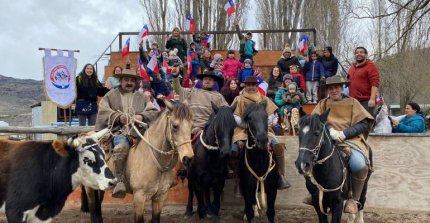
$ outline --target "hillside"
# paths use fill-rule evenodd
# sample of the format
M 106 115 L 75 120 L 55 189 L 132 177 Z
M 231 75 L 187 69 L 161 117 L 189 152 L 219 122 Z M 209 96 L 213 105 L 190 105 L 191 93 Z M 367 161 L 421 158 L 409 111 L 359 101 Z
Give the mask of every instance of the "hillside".
M 30 106 L 39 102 L 43 99 L 42 81 L 38 81 L 29 79 L 17 79 L 0 75 L 0 121 L 8 122 L 12 126 L 31 126 L 31 110 Z

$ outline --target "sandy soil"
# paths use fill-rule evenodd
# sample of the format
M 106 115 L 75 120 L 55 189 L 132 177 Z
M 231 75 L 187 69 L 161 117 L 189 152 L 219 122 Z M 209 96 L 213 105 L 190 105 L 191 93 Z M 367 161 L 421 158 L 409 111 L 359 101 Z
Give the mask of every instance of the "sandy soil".
M 410 212 L 399 210 L 372 209 L 366 210 L 365 217 L 365 223 L 423 223 L 430 222 L 430 213 L 422 212 Z M 309 207 L 291 207 L 278 207 L 276 215 L 277 222 L 290 223 L 306 223 L 317 222 L 317 217 L 313 209 Z M 104 205 L 103 208 L 105 223 L 132 222 L 132 205 Z M 194 214 L 194 217 L 190 219 L 186 219 L 183 217 L 184 207 L 177 205 L 169 205 L 163 211 L 162 218 L 162 222 L 212 222 L 210 218 L 200 221 Z M 89 215 L 80 213 L 78 208 L 65 208 L 62 212 L 53 222 L 58 223 L 85 223 L 89 222 Z M 221 222 L 229 223 L 238 222 L 243 222 L 242 217 L 242 207 L 224 207 L 221 211 Z M 255 222 L 267 222 L 266 218 L 262 216 Z M 0 223 L 6 223 L 4 215 L 0 215 Z M 150 220 L 150 213 L 148 212 L 146 220 Z

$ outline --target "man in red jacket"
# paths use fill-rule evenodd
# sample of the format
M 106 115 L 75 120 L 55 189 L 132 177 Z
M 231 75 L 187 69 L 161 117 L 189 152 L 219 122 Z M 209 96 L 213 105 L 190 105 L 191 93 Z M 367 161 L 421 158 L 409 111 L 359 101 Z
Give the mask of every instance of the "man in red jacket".
M 376 98 L 377 97 L 380 80 L 380 76 L 379 71 L 375 64 L 367 58 L 368 54 L 367 49 L 363 47 L 357 47 L 355 50 L 355 61 L 348 71 L 348 76 L 350 81 L 349 88 L 349 95 L 354 98 L 358 100 L 361 104 L 372 116 L 376 116 L 375 112 Z

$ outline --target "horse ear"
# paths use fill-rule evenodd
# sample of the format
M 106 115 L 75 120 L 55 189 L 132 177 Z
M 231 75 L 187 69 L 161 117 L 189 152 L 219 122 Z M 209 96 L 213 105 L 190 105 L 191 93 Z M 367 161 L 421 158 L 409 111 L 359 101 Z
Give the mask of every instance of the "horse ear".
M 214 112 L 216 114 L 218 111 L 219 110 L 217 106 L 211 101 L 211 105 Z
M 330 109 L 328 109 L 328 110 L 319 116 L 320 121 L 324 123 L 327 121 L 328 116 L 330 112 Z
M 232 111 L 233 112 L 236 110 L 237 104 L 236 102 L 234 103 L 230 106 L 230 108 Z
M 164 104 L 165 102 L 166 108 L 168 108 L 171 112 L 173 110 L 174 106 L 169 100 L 163 99 Z

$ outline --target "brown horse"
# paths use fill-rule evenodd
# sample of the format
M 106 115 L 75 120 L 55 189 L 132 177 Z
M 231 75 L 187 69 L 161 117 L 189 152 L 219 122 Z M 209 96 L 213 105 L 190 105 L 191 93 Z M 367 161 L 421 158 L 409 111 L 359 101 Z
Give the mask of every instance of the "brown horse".
M 193 152 L 191 143 L 192 116 L 188 107 L 180 103 L 173 105 L 169 102 L 166 102 L 166 108 L 145 132 L 141 140 L 137 146 L 130 149 L 129 155 L 127 160 L 126 173 L 128 192 L 133 193 L 134 215 L 134 223 L 144 223 L 144 208 L 146 200 L 152 200 L 152 222 L 160 222 L 160 217 L 162 209 L 170 188 L 174 179 L 174 174 L 173 170 L 178 160 L 186 166 L 193 156 Z M 88 204 L 91 214 L 91 223 L 102 222 L 101 209 L 103 194 L 93 190 L 86 188 L 82 195 L 82 210 L 88 211 Z M 108 162 L 109 167 L 113 167 L 111 158 Z

